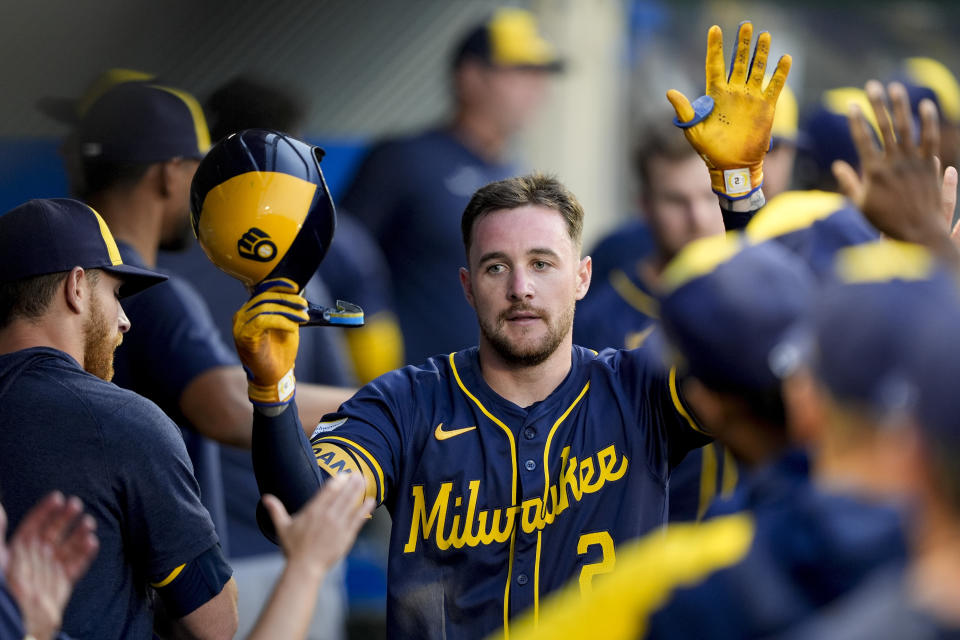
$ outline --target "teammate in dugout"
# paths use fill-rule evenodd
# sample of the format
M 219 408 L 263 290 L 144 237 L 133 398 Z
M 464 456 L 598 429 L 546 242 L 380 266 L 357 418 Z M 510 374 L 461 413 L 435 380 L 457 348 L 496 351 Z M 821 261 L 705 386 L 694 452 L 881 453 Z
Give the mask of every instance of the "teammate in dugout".
M 572 345 L 571 329 L 575 304 L 588 291 L 591 259 L 579 256 L 583 209 L 556 179 L 535 175 L 495 182 L 477 191 L 463 214 L 462 231 L 469 267 L 460 271 L 461 285 L 480 322 L 479 347 L 429 359 L 424 365 L 393 371 L 369 384 L 314 430 L 311 458 L 293 403 L 292 371 L 296 357 L 299 325 L 307 320 L 306 303 L 289 280 L 267 280 L 235 317 L 234 337 L 241 358 L 250 373 L 254 413 L 254 461 L 261 489 L 277 495 L 293 510 L 300 507 L 327 475 L 361 472 L 367 482 L 367 495 L 386 505 L 394 519 L 388 582 L 388 627 L 393 637 L 477 637 L 509 625 L 511 617 L 531 607 L 536 611 L 541 597 L 575 575 L 586 592 L 594 577 L 615 567 L 615 546 L 665 523 L 666 492 L 670 471 L 687 451 L 708 442 L 682 401 L 674 371 L 667 371 L 641 351 L 606 350 L 600 354 Z M 718 118 L 692 130 L 698 151 L 710 160 L 722 208 L 747 216 L 762 204 L 762 158 L 769 145 L 774 106 L 791 62 L 783 57 L 767 89 L 761 90 L 770 37 L 761 33 L 753 61 L 748 61 L 752 26 L 742 25 L 729 83 L 724 79 L 720 28 L 711 29 L 707 80 L 724 86 L 712 99 L 689 104 L 681 95 L 670 95 L 685 120 L 704 121 L 714 108 L 726 117 L 715 135 L 697 137 Z

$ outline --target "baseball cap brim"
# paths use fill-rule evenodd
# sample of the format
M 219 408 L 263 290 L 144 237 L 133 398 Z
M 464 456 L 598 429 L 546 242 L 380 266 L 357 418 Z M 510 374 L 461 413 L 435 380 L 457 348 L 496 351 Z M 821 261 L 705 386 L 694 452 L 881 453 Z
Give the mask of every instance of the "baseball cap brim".
M 46 96 L 39 98 L 35 104 L 38 110 L 45 115 L 59 122 L 66 124 L 73 125 L 78 122 L 77 109 L 77 101 L 71 98 Z
M 168 276 L 154 271 L 126 264 L 100 267 L 99 268 L 113 275 L 122 280 L 122 284 L 119 291 L 120 298 L 126 298 L 142 291 L 152 286 L 163 282 L 167 280 Z

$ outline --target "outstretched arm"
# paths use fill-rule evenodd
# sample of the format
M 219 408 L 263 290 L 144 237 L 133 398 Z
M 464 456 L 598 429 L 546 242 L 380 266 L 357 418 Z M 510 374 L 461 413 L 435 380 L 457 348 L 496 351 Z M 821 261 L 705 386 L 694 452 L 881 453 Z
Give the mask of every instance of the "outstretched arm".
M 692 103 L 681 92 L 671 89 L 666 94 L 677 115 L 674 124 L 683 129 L 687 139 L 704 160 L 710 172 L 713 190 L 718 196 L 728 228 L 744 227 L 751 214 L 763 206 L 763 159 L 769 147 L 776 103 L 788 75 L 792 60 L 789 55 L 781 57 L 767 87 L 763 83 L 771 41 L 769 32 L 760 32 L 752 58 L 750 52 L 753 29 L 751 22 L 743 22 L 739 28 L 731 67 L 727 73 L 724 62 L 722 30 L 714 24 L 708 32 L 706 63 L 706 92 Z M 743 219 L 738 225 L 733 218 Z
M 836 161 L 832 167 L 841 189 L 880 232 L 894 239 L 924 245 L 953 267 L 960 270 L 960 252 L 951 237 L 950 219 L 956 198 L 956 170 L 950 166 L 941 181 L 939 161 L 935 155 L 939 146 L 939 120 L 935 105 L 929 100 L 922 101 L 919 108 L 921 123 L 920 139 L 916 142 L 906 89 L 898 82 L 888 86 L 893 115 L 892 120 L 885 104 L 886 95 L 880 82 L 874 80 L 867 83 L 866 90 L 882 136 L 883 148 L 878 148 L 869 131 L 864 115 L 856 105 L 851 105 L 849 115 L 851 133 L 859 155 L 862 177 L 846 162 Z
M 358 475 L 341 475 L 326 484 L 295 516 L 291 517 L 280 500 L 271 495 L 264 495 L 263 503 L 269 513 L 287 563 L 248 640 L 274 638 L 304 638 L 315 607 L 317 593 L 329 569 L 347 553 L 364 521 L 373 509 L 374 502 L 371 498 L 363 499 L 364 484 Z

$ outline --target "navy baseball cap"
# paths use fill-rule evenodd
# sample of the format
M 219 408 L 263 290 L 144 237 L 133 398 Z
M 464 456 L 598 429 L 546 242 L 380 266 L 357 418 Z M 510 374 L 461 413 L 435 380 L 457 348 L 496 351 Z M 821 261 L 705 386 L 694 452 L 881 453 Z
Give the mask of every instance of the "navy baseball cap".
M 457 46 L 453 60 L 454 69 L 467 59 L 477 59 L 493 67 L 506 68 L 521 68 L 554 72 L 562 71 L 564 65 L 553 45 L 542 37 L 538 31 L 537 20 L 531 12 L 517 8 L 501 8 L 496 11 L 486 20 L 469 31 Z
M 210 147 L 210 134 L 200 105 L 193 96 L 179 89 L 145 82 L 122 82 L 107 90 L 89 106 L 76 126 L 76 144 L 81 159 L 85 162 L 99 161 L 134 164 L 148 164 L 167 161 L 177 157 L 202 158 Z
M 75 126 L 92 104 L 111 88 L 119 84 L 127 82 L 148 82 L 157 79 L 153 74 L 137 70 L 121 68 L 110 68 L 101 73 L 88 85 L 79 98 L 56 97 L 50 96 L 40 98 L 35 105 L 41 112 L 57 121 Z
M 166 280 L 167 276 L 142 268 L 123 263 L 116 242 L 102 217 L 92 208 L 76 200 L 57 198 L 31 200 L 5 213 L 0 216 L 0 281 L 9 282 L 47 274 L 68 271 L 78 266 L 87 269 L 101 269 L 123 280 L 119 296 L 125 297 Z
M 737 233 L 698 239 L 688 245 L 665 267 L 662 277 L 664 288 L 660 309 L 661 321 L 669 342 L 677 352 L 680 369 L 716 390 L 734 392 L 764 392 L 778 389 L 782 378 L 803 361 L 803 353 L 795 351 L 803 345 L 802 336 L 809 335 L 810 312 L 816 289 L 814 276 L 803 261 L 776 243 L 747 244 Z
M 816 307 L 814 324 L 815 338 L 811 357 L 814 373 L 836 400 L 868 410 L 880 416 L 913 411 L 921 405 L 922 389 L 935 382 L 936 374 L 924 364 L 925 359 L 939 347 L 926 336 L 936 318 L 952 309 L 960 309 L 960 297 L 955 280 L 925 248 L 913 244 L 882 240 L 841 250 L 836 256 L 835 281 L 826 285 Z

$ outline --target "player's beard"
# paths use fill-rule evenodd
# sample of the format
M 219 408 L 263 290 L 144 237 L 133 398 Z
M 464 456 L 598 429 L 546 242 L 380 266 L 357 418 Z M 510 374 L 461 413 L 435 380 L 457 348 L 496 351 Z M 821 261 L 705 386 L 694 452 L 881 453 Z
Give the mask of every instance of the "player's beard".
M 478 317 L 482 334 L 502 359 L 509 364 L 522 367 L 534 367 L 546 361 L 557 349 L 571 330 L 574 316 L 575 305 L 565 310 L 554 320 L 545 310 L 525 305 L 515 305 L 499 314 L 492 324 Z M 504 329 L 510 315 L 522 311 L 528 311 L 537 314 L 547 327 L 546 333 L 534 344 L 523 346 L 516 344 L 506 333 Z
M 91 301 L 90 315 L 83 328 L 84 336 L 84 370 L 106 381 L 111 381 L 114 374 L 114 354 L 116 349 L 122 341 L 122 334 L 111 329 L 110 324 L 95 296 Z

